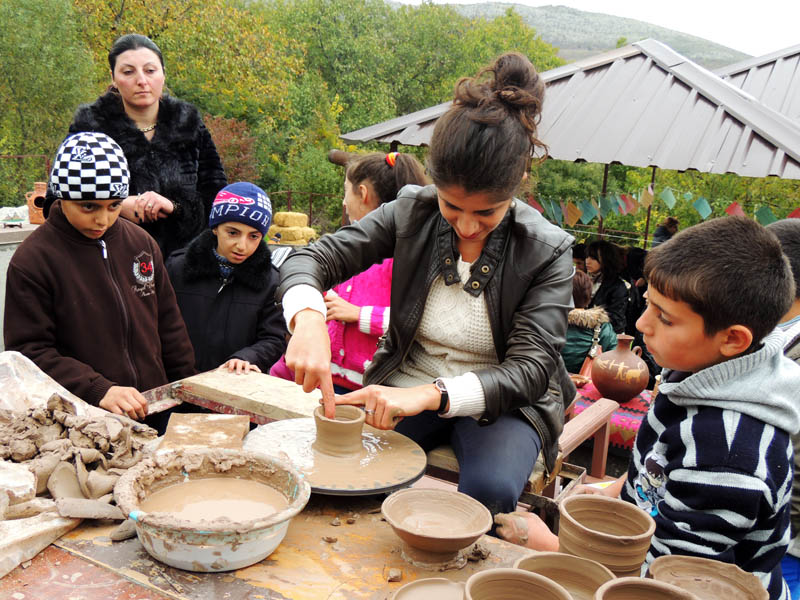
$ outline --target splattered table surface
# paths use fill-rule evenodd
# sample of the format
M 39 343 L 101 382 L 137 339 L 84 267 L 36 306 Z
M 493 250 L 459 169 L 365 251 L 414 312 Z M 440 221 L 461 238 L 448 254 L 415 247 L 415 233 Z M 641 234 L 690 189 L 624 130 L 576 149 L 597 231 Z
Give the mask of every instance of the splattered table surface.
M 129 600 L 174 598 L 181 600 L 246 600 L 290 598 L 294 600 L 319 599 L 342 600 L 358 599 L 379 600 L 390 599 L 398 588 L 411 581 L 432 577 L 444 577 L 454 581 L 464 581 L 474 572 L 490 568 L 509 567 L 529 550 L 484 535 L 477 544 L 488 556 L 469 562 L 463 569 L 440 572 L 421 569 L 406 562 L 401 555 L 401 542 L 380 515 L 380 504 L 385 496 L 337 497 L 312 495 L 309 506 L 292 521 L 285 539 L 274 553 L 262 562 L 234 572 L 209 574 L 187 572 L 164 565 L 151 558 L 136 538 L 122 542 L 111 542 L 108 536 L 114 526 L 99 526 L 86 522 L 38 555 L 27 569 L 19 567 L 0 580 L 0 597 L 17 600 L 42 599 Z M 389 582 L 390 571 L 396 569 L 402 573 L 401 581 Z

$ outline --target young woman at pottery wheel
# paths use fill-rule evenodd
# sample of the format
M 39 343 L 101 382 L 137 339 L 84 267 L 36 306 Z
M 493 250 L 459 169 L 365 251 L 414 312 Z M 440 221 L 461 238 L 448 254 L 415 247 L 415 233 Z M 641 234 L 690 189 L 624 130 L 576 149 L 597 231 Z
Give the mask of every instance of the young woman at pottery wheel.
M 364 406 L 367 424 L 404 433 L 428 450 L 441 444 L 452 444 L 460 465 L 459 489 L 482 502 L 494 513 L 513 509 L 541 450 L 550 469 L 554 464 L 563 416 L 562 396 L 571 397 L 575 393 L 558 351 L 564 343 L 572 291 L 572 237 L 545 220 L 540 213 L 512 196 L 525 177 L 536 148 L 544 148 L 536 133 L 544 95 L 544 83 L 526 56 L 505 53 L 475 77 L 462 79 L 456 87 L 453 105 L 437 122 L 430 146 L 428 169 L 435 186 L 403 188 L 396 200 L 385 204 L 353 224 L 292 255 L 282 266 L 278 293 L 292 334 L 285 360 L 307 392 L 320 386 L 327 416 L 333 416 L 335 403 Z M 365 388 L 342 396 L 334 396 L 330 367 L 331 358 L 322 291 L 388 257 L 394 257 L 390 326 L 365 374 Z

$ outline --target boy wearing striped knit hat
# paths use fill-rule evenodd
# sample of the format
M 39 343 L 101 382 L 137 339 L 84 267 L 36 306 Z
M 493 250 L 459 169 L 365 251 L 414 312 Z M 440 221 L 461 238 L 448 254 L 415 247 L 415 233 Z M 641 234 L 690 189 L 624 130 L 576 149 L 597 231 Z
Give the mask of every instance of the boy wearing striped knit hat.
M 659 390 L 639 431 L 627 475 L 603 490 L 584 487 L 583 491 L 621 497 L 651 513 L 657 525 L 643 569 L 659 556 L 667 554 L 693 555 L 733 563 L 759 577 L 773 600 L 790 600 L 780 567 L 790 539 L 789 518 L 792 477 L 792 434 L 800 429 L 797 392 L 800 387 L 800 367 L 783 354 L 785 335 L 774 328 L 792 304 L 795 289 L 791 270 L 777 239 L 762 226 L 745 217 L 724 217 L 688 228 L 648 253 L 644 273 L 648 282 L 647 307 L 637 323 L 649 351 L 664 369 Z M 537 548 L 553 541 L 548 531 L 538 538 Z M 535 535 L 542 531 L 531 522 L 528 531 Z

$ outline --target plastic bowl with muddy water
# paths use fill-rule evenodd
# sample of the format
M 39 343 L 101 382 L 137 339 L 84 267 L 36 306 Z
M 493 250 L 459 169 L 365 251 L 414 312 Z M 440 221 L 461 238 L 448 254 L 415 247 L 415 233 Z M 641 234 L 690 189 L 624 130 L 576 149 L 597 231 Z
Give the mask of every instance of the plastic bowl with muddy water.
M 593 600 L 595 593 L 599 587 L 615 578 L 614 574 L 607 568 L 596 561 L 560 552 L 538 552 L 538 553 L 520 558 L 514 563 L 514 567 L 542 575 L 556 582 L 566 589 L 574 600 Z
M 286 534 L 290 520 L 304 508 L 310 497 L 310 487 L 301 474 L 287 462 L 267 455 L 228 449 L 184 449 L 173 451 L 162 451 L 142 461 L 125 473 L 116 484 L 114 494 L 118 506 L 135 521 L 138 538 L 150 555 L 168 565 L 189 571 L 215 572 L 239 569 L 261 561 L 274 551 Z
M 460 551 L 473 543 L 492 527 L 492 518 L 488 509 L 476 500 L 465 494 L 456 491 L 422 488 L 410 488 L 396 491 L 385 499 L 381 508 L 383 516 L 404 543 L 403 556 L 406 560 L 420 567 L 432 566 L 436 568 L 461 568 L 467 560 Z
M 595 600 L 700 600 L 697 596 L 678 587 L 662 582 L 651 579 L 647 579 L 636 577 L 625 577 L 612 580 L 599 588 L 596 593 Z M 732 599 L 722 598 L 719 600 L 734 600 Z
M 466 583 L 464 596 L 464 600 L 573 600 L 566 589 L 554 581 L 538 574 L 518 569 L 498 568 L 478 572 L 469 577 Z
M 596 495 L 573 495 L 562 500 L 559 506 L 560 519 L 558 536 L 559 551 L 599 562 L 610 570 L 618 577 L 639 576 L 655 529 L 655 523 L 651 516 L 637 506 L 619 499 Z
M 769 595 L 758 577 L 741 569 L 736 565 L 705 558 L 676 555 L 667 555 L 656 558 L 649 566 L 649 576 L 656 580 L 674 585 L 692 593 L 702 600 L 732 599 L 741 600 L 769 600 Z

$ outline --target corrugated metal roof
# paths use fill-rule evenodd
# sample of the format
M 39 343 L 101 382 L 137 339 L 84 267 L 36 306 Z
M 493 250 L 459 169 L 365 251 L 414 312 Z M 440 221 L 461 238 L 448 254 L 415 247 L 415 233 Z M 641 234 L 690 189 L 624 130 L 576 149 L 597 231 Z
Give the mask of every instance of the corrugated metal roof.
M 753 96 L 767 106 L 797 122 L 800 122 L 800 44 L 776 52 L 736 63 L 715 71 L 718 76 Z
M 548 88 L 538 136 L 549 146 L 549 155 L 556 159 L 602 163 L 619 163 L 633 166 L 734 174 L 754 177 L 773 176 L 800 180 L 800 126 L 656 40 L 646 40 L 542 73 Z M 429 141 L 437 118 L 449 108 L 450 102 L 340 136 L 350 142 L 380 141 L 423 146 Z

